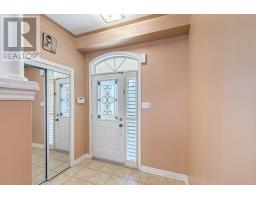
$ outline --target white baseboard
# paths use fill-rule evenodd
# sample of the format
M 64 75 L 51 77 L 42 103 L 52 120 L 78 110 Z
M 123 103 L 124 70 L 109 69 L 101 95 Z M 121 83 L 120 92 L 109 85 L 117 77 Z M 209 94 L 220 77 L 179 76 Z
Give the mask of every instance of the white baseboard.
M 90 154 L 85 154 L 75 160 L 74 163 L 74 165 L 77 165 L 83 161 L 83 160 L 92 158 L 92 155 Z
M 145 172 L 150 173 L 157 175 L 160 175 L 165 177 L 175 179 L 177 180 L 184 181 L 188 186 L 189 182 L 188 184 L 188 179 L 187 175 L 168 171 L 159 169 L 146 166 L 141 166 L 141 168 L 140 169 Z
M 45 148 L 45 145 L 43 144 L 36 143 L 32 143 L 32 147 L 41 148 Z

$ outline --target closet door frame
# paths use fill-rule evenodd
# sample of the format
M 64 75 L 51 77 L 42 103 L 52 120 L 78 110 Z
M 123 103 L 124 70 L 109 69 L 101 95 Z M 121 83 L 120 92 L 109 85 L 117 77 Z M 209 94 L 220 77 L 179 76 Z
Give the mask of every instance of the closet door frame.
M 74 69 L 70 67 L 53 62 L 45 59 L 39 58 L 37 59 L 24 59 L 24 64 L 32 67 L 41 69 L 45 72 L 48 70 L 61 73 L 66 74 L 70 76 L 70 145 L 69 154 L 70 158 L 69 161 L 70 167 L 74 166 L 75 161 L 74 150 L 74 102 L 75 104 L 74 95 Z M 48 125 L 47 112 L 48 114 L 47 107 L 47 73 L 45 73 L 45 114 L 45 125 L 46 127 L 45 140 L 47 155 L 49 155 L 48 152 L 49 147 L 48 144 L 48 139 L 47 135 L 48 131 Z M 45 162 L 46 168 L 45 178 L 47 178 L 47 162 Z

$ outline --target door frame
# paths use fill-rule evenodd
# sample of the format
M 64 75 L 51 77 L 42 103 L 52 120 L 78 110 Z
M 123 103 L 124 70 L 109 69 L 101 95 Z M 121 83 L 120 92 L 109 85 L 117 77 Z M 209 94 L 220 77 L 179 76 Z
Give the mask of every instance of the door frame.
M 74 126 L 74 102 L 75 104 L 74 98 L 75 100 L 74 91 L 74 69 L 70 67 L 53 62 L 45 59 L 39 58 L 35 59 L 24 59 L 24 64 L 26 64 L 26 65 L 38 68 L 50 70 L 57 72 L 64 73 L 70 75 L 70 81 L 71 79 L 70 86 L 70 109 L 71 107 L 70 116 L 70 150 L 69 148 L 70 153 L 69 158 L 70 156 L 70 167 L 74 166 L 74 158 L 75 160 L 74 151 L 74 131 L 75 133 Z M 47 131 L 48 129 L 48 123 L 47 125 Z M 47 140 L 47 144 L 48 146 L 48 142 Z
M 144 53 L 138 54 L 126 51 L 114 51 L 112 52 L 106 53 L 93 59 L 89 64 L 89 78 L 88 76 L 89 84 L 89 156 L 92 157 L 92 146 L 93 144 L 92 139 L 93 129 L 92 131 L 93 125 L 92 117 L 93 111 L 93 107 L 92 100 L 93 96 L 92 91 L 92 78 L 94 70 L 95 65 L 101 61 L 119 56 L 130 58 L 137 60 L 138 64 L 137 75 L 137 88 L 138 92 L 137 101 L 138 108 L 137 109 L 138 113 L 138 117 L 137 124 L 138 122 L 137 141 L 137 157 L 138 155 L 137 161 L 137 165 L 138 169 L 141 169 L 141 107 L 141 77 L 141 64 L 147 63 L 146 62 L 146 54 Z M 133 70 L 131 71 L 135 71 L 137 70 Z
M 70 90 L 70 86 L 71 86 L 70 82 L 70 78 L 64 77 L 66 78 L 58 78 L 54 80 L 54 88 L 56 95 L 54 95 L 54 119 L 56 119 L 56 113 L 60 113 L 60 99 L 59 101 L 61 94 L 61 92 L 58 93 L 56 89 L 58 88 L 60 91 L 61 86 L 56 86 L 59 84 L 63 84 L 59 82 L 64 80 L 66 84 L 68 81 L 69 87 L 69 92 Z M 59 149 L 56 147 L 56 143 L 57 139 L 56 138 L 57 134 L 56 134 L 57 132 L 56 127 L 57 127 L 55 123 L 54 131 L 55 135 L 54 133 L 54 148 Z M 69 123 L 69 127 L 70 125 L 70 116 L 72 115 L 69 115 L 69 121 L 68 119 Z M 58 118 L 62 117 L 59 114 Z M 70 143 L 70 137 L 68 142 Z M 66 150 L 61 149 L 61 150 L 66 151 Z M 67 150 L 70 151 L 70 150 L 71 149 Z M 70 147 L 70 144 L 69 145 Z

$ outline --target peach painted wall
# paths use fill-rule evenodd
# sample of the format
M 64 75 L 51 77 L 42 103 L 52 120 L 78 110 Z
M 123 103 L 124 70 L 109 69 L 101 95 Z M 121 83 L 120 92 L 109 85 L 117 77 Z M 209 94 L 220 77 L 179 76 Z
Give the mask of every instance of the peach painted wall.
M 29 79 L 28 80 L 36 82 L 39 84 L 40 90 L 36 92 L 35 99 L 36 100 L 32 101 L 32 142 L 35 143 L 40 144 L 44 144 L 45 120 L 45 107 L 41 107 L 40 103 L 45 101 L 45 97 L 44 92 L 45 88 L 44 87 L 44 76 L 43 78 L 40 74 L 40 69 L 34 68 L 25 68 L 25 77 Z
M 187 173 L 187 165 L 188 115 L 188 40 L 187 36 L 183 36 L 174 38 L 145 43 L 101 52 L 86 54 L 87 69 L 88 71 L 88 63 L 94 58 L 104 53 L 115 50 L 119 50 L 130 51 L 136 53 L 146 53 L 147 57 L 147 64 L 142 65 L 142 101 L 150 102 L 152 106 L 147 110 L 142 110 L 142 165 L 185 174 Z
M 32 132 L 32 128 L 31 105 L 31 101 L 0 101 L 0 137 L 1 135 L 0 144 L 0 158 L 1 162 L 0 167 L 0 184 L 32 184 L 32 154 L 31 150 Z
M 256 47 L 256 15 L 197 15 L 191 17 L 191 26 L 189 39 L 190 53 L 190 65 L 189 100 L 190 104 L 189 117 L 189 180 L 191 184 L 256 184 L 256 158 L 255 154 L 256 150 L 256 69 L 256 61 L 255 57 Z
M 41 16 L 40 19 L 40 28 L 41 33 L 45 32 L 53 36 L 57 39 L 57 50 L 56 54 L 54 54 L 44 50 L 41 48 L 40 56 L 45 59 L 61 64 L 69 66 L 75 70 L 75 98 L 78 96 L 84 96 L 86 100 L 86 103 L 82 105 L 75 104 L 75 159 L 81 156 L 89 151 L 88 144 L 88 72 L 85 65 L 85 59 L 84 55 L 79 52 L 76 48 L 75 43 L 75 38 L 62 29 L 46 19 L 45 17 Z

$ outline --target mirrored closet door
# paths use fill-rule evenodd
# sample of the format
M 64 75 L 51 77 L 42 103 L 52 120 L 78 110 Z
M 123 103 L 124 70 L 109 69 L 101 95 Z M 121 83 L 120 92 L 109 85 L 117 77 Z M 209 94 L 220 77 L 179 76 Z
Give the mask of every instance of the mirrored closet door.
M 28 79 L 39 83 L 40 90 L 38 91 L 32 104 L 32 178 L 33 184 L 40 184 L 54 177 L 69 167 L 70 167 L 70 114 L 71 112 L 70 107 L 70 85 L 71 79 L 69 74 L 58 71 L 43 69 L 33 66 L 25 66 L 25 75 Z
M 47 124 L 48 139 L 47 137 L 48 149 L 48 158 L 47 160 L 48 166 L 47 170 L 48 174 L 47 178 L 49 179 L 53 177 L 61 172 L 70 166 L 70 157 L 69 153 L 70 147 L 70 76 L 66 74 L 61 73 L 48 70 L 47 73 Z
M 45 140 L 46 134 L 45 136 L 46 130 L 46 117 L 45 112 L 46 114 L 45 99 L 46 98 L 45 91 L 45 76 L 44 78 L 45 70 L 43 69 L 36 68 L 29 66 L 25 66 L 25 75 L 28 79 L 28 80 L 37 82 L 39 84 L 40 90 L 36 92 L 35 98 L 32 102 L 32 184 L 40 184 L 46 180 L 46 144 Z

